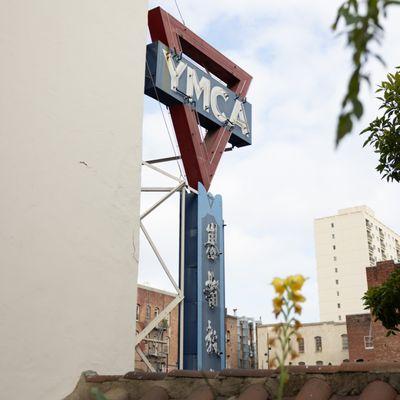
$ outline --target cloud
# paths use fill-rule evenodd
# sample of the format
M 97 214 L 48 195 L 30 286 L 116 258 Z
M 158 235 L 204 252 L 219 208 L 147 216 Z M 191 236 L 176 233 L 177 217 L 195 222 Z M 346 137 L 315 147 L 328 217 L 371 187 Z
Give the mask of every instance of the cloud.
M 400 215 L 398 211 L 399 185 L 382 181 L 375 169 L 377 157 L 370 148 L 362 148 L 363 140 L 356 133 L 342 141 L 338 149 L 333 146 L 336 120 L 350 70 L 350 54 L 342 38 L 335 38 L 330 29 L 339 1 L 290 0 L 286 1 L 211 1 L 193 2 L 180 0 L 179 4 L 187 25 L 252 74 L 254 79 L 248 97 L 253 106 L 254 145 L 224 154 L 210 191 L 223 194 L 225 220 L 228 225 L 226 232 L 226 296 L 229 309 L 238 308 L 239 313 L 257 317 L 261 315 L 264 321 L 272 321 L 270 304 L 272 293 L 269 283 L 274 276 L 300 272 L 309 277 L 305 290 L 308 298 L 304 313 L 304 321 L 318 321 L 318 301 L 313 231 L 313 218 L 334 214 L 341 208 L 364 204 L 374 209 L 378 218 L 400 233 Z M 153 102 L 146 100 L 144 127 L 144 153 L 147 158 L 173 155 L 163 120 Z M 158 239 L 170 263 L 177 267 L 177 237 L 166 234 L 166 228 L 177 229 L 173 221 L 178 219 L 178 199 L 172 200 L 168 211 L 152 221 L 152 230 L 160 232 Z M 394 10 L 386 22 L 386 40 L 380 51 L 386 60 L 389 70 L 400 63 L 400 27 L 397 23 L 400 11 Z M 363 95 L 366 108 L 364 117 L 357 127 L 358 131 L 377 114 L 377 103 L 372 89 L 364 88 Z M 145 257 L 150 256 L 142 245 L 142 257 L 149 283 L 163 285 L 163 279 L 156 272 L 156 264 L 147 269 Z M 373 86 L 383 79 L 387 70 L 376 62 L 369 65 Z M 173 1 L 156 2 L 178 18 Z M 179 175 L 176 162 L 167 167 Z M 148 176 L 142 179 L 147 184 Z

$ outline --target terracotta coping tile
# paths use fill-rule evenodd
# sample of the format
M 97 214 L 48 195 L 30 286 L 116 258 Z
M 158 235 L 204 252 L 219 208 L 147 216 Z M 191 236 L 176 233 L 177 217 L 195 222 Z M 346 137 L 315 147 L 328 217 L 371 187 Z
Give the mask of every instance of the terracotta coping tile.
M 259 369 L 223 369 L 219 374 L 220 376 L 229 377 L 266 377 L 274 375 L 278 374 L 277 370 L 273 369 L 267 370 L 268 369 L 263 370 Z
M 155 386 L 151 389 L 143 396 L 142 396 L 140 400 L 168 400 L 169 398 L 169 396 L 167 392 L 164 388 Z
M 165 373 L 151 372 L 144 372 L 133 371 L 126 373 L 123 377 L 124 379 L 141 380 L 160 380 L 164 379 L 166 375 Z
M 86 382 L 96 383 L 100 383 L 116 381 L 120 379 L 123 376 L 121 375 L 88 375 L 90 376 L 85 376 Z
M 207 377 L 205 378 L 211 379 L 216 378 L 219 374 L 219 372 L 204 371 L 188 370 L 173 370 L 167 374 L 168 377 L 185 378 L 202 378 Z
M 318 399 L 319 400 L 329 400 L 332 394 L 332 389 L 328 383 L 324 380 L 315 378 L 311 378 L 306 382 L 297 395 L 295 399 L 298 400 Z
M 344 363 L 339 366 L 339 372 L 400 372 L 400 363 L 396 363 L 374 362 L 362 362 L 360 363 Z
M 263 386 L 259 384 L 253 384 L 248 387 L 242 392 L 238 398 L 238 400 L 268 400 L 269 397 L 267 392 Z
M 387 383 L 382 381 L 376 380 L 367 385 L 367 386 L 363 391 L 358 400 L 396 400 L 397 393 L 392 386 Z
M 214 400 L 214 395 L 211 389 L 207 386 L 203 386 L 192 392 L 187 398 L 187 400 Z
M 302 373 L 310 373 L 327 374 L 331 374 L 336 373 L 340 371 L 340 366 L 323 366 L 312 365 L 308 366 L 289 366 L 287 367 L 290 374 L 291 373 L 297 374 Z

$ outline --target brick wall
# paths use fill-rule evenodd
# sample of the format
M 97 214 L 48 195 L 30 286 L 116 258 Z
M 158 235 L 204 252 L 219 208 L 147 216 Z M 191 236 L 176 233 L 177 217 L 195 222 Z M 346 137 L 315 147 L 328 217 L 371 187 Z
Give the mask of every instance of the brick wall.
M 225 317 L 226 343 L 226 368 L 238 368 L 238 341 L 237 316 L 227 315 Z
M 349 351 L 350 361 L 355 361 L 359 360 L 368 361 L 385 361 L 387 362 L 400 360 L 400 335 L 388 337 L 386 335 L 387 331 L 379 321 L 371 321 L 371 314 L 360 314 L 356 315 L 350 315 L 346 316 L 347 327 L 349 342 Z M 400 267 L 400 264 L 395 264 L 393 260 L 378 262 L 375 267 L 367 267 L 366 269 L 368 288 L 374 287 L 383 283 L 387 280 L 389 276 L 395 269 Z M 365 349 L 364 336 L 370 336 L 370 331 L 373 339 L 373 349 Z
M 143 341 L 140 346 L 143 352 L 147 355 L 153 366 L 157 370 L 167 372 L 178 368 L 178 308 L 175 308 L 166 319 L 166 329 L 164 324 L 152 331 L 148 337 L 153 340 L 160 340 L 165 343 L 150 342 Z M 139 332 L 144 329 L 147 325 L 155 316 L 157 312 L 161 312 L 174 298 L 174 295 L 157 289 L 138 285 L 137 302 L 139 312 L 136 318 L 136 330 Z M 141 371 L 147 371 L 148 368 L 135 351 L 135 369 Z

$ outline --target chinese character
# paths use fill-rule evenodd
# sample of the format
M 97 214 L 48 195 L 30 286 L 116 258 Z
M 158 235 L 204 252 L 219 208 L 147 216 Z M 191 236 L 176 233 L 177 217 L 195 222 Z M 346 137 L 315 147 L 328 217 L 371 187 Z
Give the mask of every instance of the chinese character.
M 217 341 L 218 341 L 218 337 L 215 330 L 211 327 L 211 322 L 212 321 L 208 320 L 207 333 L 205 337 L 206 346 L 206 350 L 208 354 L 215 354 L 220 357 L 223 353 L 218 350 L 218 346 Z
M 206 253 L 208 259 L 214 261 L 219 255 L 220 254 L 217 246 L 217 234 L 218 230 L 217 229 L 218 227 L 216 223 L 209 223 L 206 228 L 207 234 L 207 242 L 205 243 Z
M 208 271 L 208 278 L 205 282 L 205 287 L 203 291 L 204 295 L 205 293 L 205 298 L 208 303 L 209 308 L 214 309 L 217 305 L 217 296 L 219 288 L 219 281 L 215 279 L 214 272 L 210 271 Z

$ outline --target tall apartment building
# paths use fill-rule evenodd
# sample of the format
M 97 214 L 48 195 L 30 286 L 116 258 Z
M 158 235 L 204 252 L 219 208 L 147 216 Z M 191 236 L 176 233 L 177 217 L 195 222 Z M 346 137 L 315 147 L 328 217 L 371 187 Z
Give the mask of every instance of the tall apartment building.
M 369 266 L 375 266 L 377 261 L 392 260 L 400 262 L 400 236 L 375 218 L 374 212 L 366 206 L 361 206 L 339 210 L 337 215 L 316 219 L 314 224 L 318 287 L 319 293 L 320 321 L 346 321 L 346 315 L 363 313 L 364 309 L 361 299 L 367 289 L 367 281 L 365 275 L 365 268 Z

